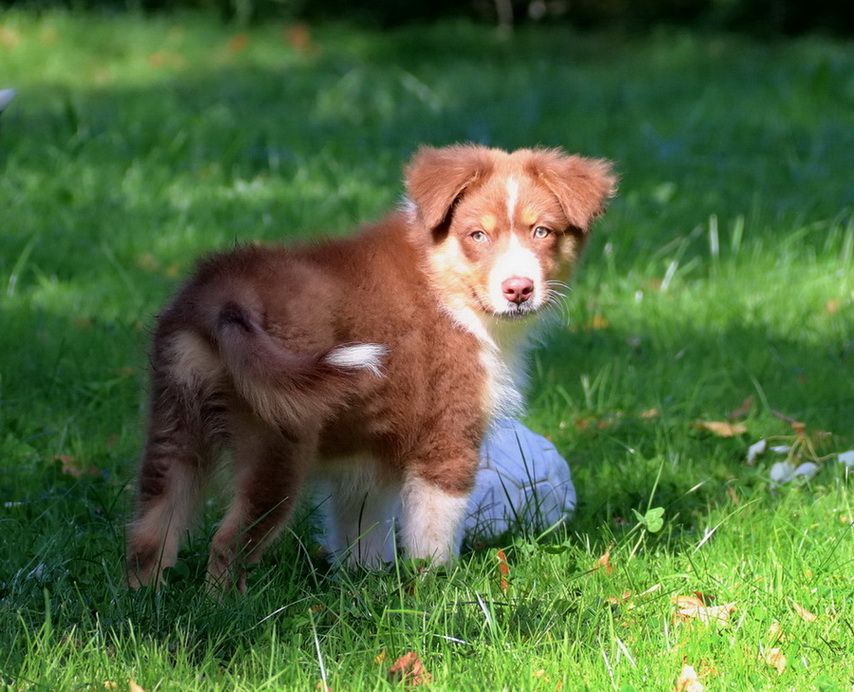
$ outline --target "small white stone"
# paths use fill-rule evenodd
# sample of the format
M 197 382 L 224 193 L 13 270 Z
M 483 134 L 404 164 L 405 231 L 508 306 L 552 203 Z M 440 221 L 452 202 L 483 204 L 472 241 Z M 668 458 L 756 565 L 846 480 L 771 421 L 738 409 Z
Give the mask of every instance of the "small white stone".
M 787 461 L 775 463 L 770 470 L 770 478 L 773 483 L 780 485 L 790 482 L 794 477 L 795 473 L 795 469 L 794 465 Z
M 794 476 L 809 479 L 813 478 L 819 470 L 819 466 L 812 462 L 803 462 L 794 470 Z
M 4 110 L 14 98 L 16 94 L 15 90 L 10 88 L 5 89 L 0 89 L 0 113 Z
M 767 442 L 764 438 L 749 446 L 746 460 L 749 465 L 753 464 L 758 456 L 764 453 L 767 447 Z

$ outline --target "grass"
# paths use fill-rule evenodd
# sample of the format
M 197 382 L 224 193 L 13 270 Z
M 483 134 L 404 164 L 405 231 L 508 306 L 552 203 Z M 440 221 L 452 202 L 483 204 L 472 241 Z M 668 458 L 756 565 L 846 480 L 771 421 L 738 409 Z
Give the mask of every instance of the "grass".
M 854 231 L 850 161 L 854 143 L 854 54 L 850 45 L 817 38 L 760 44 L 744 38 L 665 31 L 645 37 L 576 34 L 562 29 L 524 29 L 506 41 L 487 28 L 456 24 L 380 33 L 329 25 L 305 35 L 273 24 L 239 34 L 200 15 L 150 19 L 5 12 L 0 21 L 0 86 L 16 86 L 20 95 L 0 121 L 0 598 L 0 681 L 16 689 L 126 686 L 131 679 L 150 689 L 313 689 L 323 677 L 332 689 L 385 688 L 389 663 L 411 649 L 419 654 L 437 689 L 671 689 L 684 662 L 693 665 L 708 688 L 849 689 L 854 662 L 854 595 L 850 481 L 843 465 L 830 458 L 811 482 L 772 487 L 769 456 L 747 467 L 745 447 L 759 437 L 793 434 L 775 410 L 804 422 L 825 455 L 854 447 Z M 399 198 L 401 165 L 417 144 L 475 140 L 509 148 L 540 143 L 615 159 L 622 175 L 621 194 L 598 225 L 562 322 L 536 354 L 528 424 L 551 438 L 571 462 L 581 502 L 567 534 L 550 539 L 507 538 L 510 589 L 501 591 L 494 547 L 472 551 L 449 573 L 414 573 L 404 565 L 380 574 L 332 574 L 314 559 L 305 520 L 251 574 L 249 596 L 214 604 L 198 590 L 217 509 L 212 508 L 161 593 L 127 594 L 122 582 L 123 527 L 141 431 L 147 330 L 156 311 L 199 253 L 253 239 L 276 241 L 340 232 L 379 215 Z M 698 591 L 737 606 L 725 628 L 673 622 L 672 597 Z M 746 434 L 723 440 L 693 428 L 696 420 L 721 420 L 750 395 Z M 639 528 L 632 510 L 664 507 L 664 528 L 655 535 Z M 760 659 L 776 646 L 788 660 L 782 674 Z M 608 547 L 613 571 L 592 568 Z M 818 616 L 810 623 L 796 615 L 795 602 Z M 627 590 L 635 594 L 622 605 L 607 602 Z

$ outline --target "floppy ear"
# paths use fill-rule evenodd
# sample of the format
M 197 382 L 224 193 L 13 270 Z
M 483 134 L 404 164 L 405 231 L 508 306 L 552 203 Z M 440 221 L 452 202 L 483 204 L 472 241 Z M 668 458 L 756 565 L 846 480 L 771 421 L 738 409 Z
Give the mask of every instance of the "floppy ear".
M 560 149 L 534 149 L 527 169 L 535 178 L 540 180 L 557 198 L 571 226 L 583 231 L 587 231 L 591 222 L 605 210 L 606 203 L 616 193 L 617 177 L 613 171 L 611 162 L 604 159 L 596 159 L 564 154 Z
M 447 217 L 454 203 L 465 190 L 487 176 L 492 168 L 492 159 L 487 148 L 474 145 L 455 145 L 442 148 L 420 147 L 405 170 L 405 183 L 408 196 L 417 209 L 418 217 L 429 230 L 433 230 L 440 226 Z

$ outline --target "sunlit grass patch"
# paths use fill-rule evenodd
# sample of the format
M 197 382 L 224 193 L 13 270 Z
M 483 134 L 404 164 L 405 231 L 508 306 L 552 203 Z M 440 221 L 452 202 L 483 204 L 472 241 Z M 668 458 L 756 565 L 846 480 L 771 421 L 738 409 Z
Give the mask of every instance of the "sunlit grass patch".
M 203 16 L 115 17 L 4 13 L 1 82 L 19 91 L 0 121 L 0 675 L 13 687 L 128 686 L 201 689 L 314 688 L 323 676 L 332 690 L 385 687 L 392 664 L 411 650 L 439 688 L 576 689 L 670 689 L 687 663 L 706 687 L 848 689 L 853 667 L 850 469 L 829 456 L 811 481 L 774 485 L 771 454 L 746 462 L 748 445 L 761 438 L 795 434 L 784 416 L 803 422 L 825 456 L 854 448 L 854 226 L 851 215 L 850 154 L 854 140 L 854 58 L 848 45 L 819 38 L 764 44 L 738 37 L 665 32 L 645 37 L 576 34 L 559 28 L 521 30 L 511 40 L 466 23 L 379 33 L 340 26 L 309 27 L 307 36 L 274 24 L 239 32 Z M 156 311 L 200 253 L 250 241 L 302 240 L 342 233 L 394 206 L 400 197 L 400 167 L 417 145 L 469 139 L 508 148 L 541 143 L 614 159 L 621 174 L 621 193 L 596 228 L 563 316 L 534 358 L 528 425 L 551 438 L 571 463 L 580 503 L 567 534 L 509 539 L 503 575 L 494 548 L 476 549 L 448 573 L 421 573 L 402 563 L 387 573 L 334 574 L 314 555 L 307 518 L 251 573 L 249 596 L 214 604 L 200 590 L 208 539 L 218 515 L 212 506 L 161 593 L 128 594 L 121 571 L 129 482 L 140 443 L 147 335 Z M 679 615 L 678 597 L 699 598 L 704 609 L 731 605 L 724 624 Z M 735 421 L 747 431 L 724 439 L 696 423 Z

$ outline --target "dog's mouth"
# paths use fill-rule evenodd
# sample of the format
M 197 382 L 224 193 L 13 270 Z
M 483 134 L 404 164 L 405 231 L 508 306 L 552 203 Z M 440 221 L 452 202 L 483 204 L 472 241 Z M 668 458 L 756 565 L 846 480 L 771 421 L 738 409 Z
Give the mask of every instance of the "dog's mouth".
M 522 319 L 534 315 L 537 311 L 533 304 L 533 300 L 528 300 L 519 304 L 508 302 L 506 307 L 502 310 L 498 311 L 493 311 L 493 315 L 499 318 L 511 321 Z
M 476 289 L 472 289 L 471 294 L 479 310 L 492 317 L 504 320 L 511 321 L 524 319 L 537 313 L 539 308 L 535 307 L 533 298 L 526 300 L 519 304 L 508 301 L 501 307 L 493 306 L 491 302 L 483 298 Z

